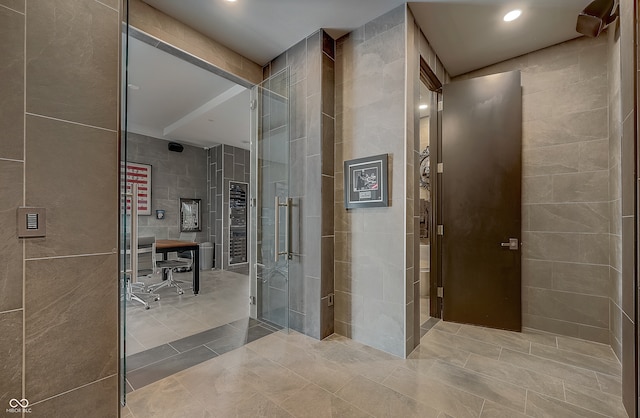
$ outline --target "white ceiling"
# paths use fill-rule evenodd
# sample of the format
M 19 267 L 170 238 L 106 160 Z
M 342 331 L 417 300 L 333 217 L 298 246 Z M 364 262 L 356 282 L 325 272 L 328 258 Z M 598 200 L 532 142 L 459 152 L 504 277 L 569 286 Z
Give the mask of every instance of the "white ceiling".
M 420 2 L 411 2 L 410 7 L 422 30 L 452 77 L 581 36 L 575 30 L 577 15 L 591 0 L 431 0 Z M 507 12 L 516 8 L 522 10 L 521 17 L 511 22 L 505 22 L 501 19 Z
M 220 143 L 249 148 L 249 91 L 225 79 L 132 38 L 130 42 L 129 65 L 129 83 L 139 86 L 139 90 L 129 89 L 129 129 L 135 132 L 205 147 Z M 451 76 L 460 74 L 577 37 L 575 26 L 577 15 L 591 0 L 423 0 L 409 3 L 416 20 Z M 268 62 L 319 28 L 323 28 L 334 37 L 341 36 L 405 2 L 398 0 L 241 0 L 231 3 L 224 0 L 143 0 L 149 4 L 194 28 L 261 65 Z M 524 11 L 518 20 L 508 23 L 502 22 L 502 15 L 515 7 Z
M 129 43 L 127 122 L 129 131 L 158 138 L 177 141 L 205 148 L 222 143 L 248 149 L 250 136 L 250 91 L 235 83 L 189 63 L 136 39 L 130 38 Z

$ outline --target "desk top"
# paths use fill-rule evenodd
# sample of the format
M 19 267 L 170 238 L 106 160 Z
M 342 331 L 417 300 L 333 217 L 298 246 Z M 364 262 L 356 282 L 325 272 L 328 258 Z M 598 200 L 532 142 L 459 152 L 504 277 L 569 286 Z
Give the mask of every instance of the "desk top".
M 199 246 L 199 244 L 195 242 L 176 240 L 156 240 L 156 249 L 176 248 L 185 247 L 190 247 Z

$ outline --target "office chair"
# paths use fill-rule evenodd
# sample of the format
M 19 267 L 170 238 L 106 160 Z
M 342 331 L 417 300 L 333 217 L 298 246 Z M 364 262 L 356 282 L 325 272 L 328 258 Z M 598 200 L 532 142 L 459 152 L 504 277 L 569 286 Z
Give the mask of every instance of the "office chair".
M 194 257 L 193 252 L 194 251 L 190 250 L 188 251 L 181 251 L 176 253 L 178 260 L 188 262 L 188 266 L 177 269 L 176 271 L 183 272 L 190 271 L 193 266 L 193 261 Z M 181 232 L 179 236 L 179 241 L 184 241 L 195 242 L 196 236 L 196 232 Z
M 148 293 L 152 296 L 154 301 L 158 301 L 160 299 L 159 295 L 147 291 L 145 283 L 138 281 L 138 271 L 132 271 L 126 275 L 126 283 L 125 296 L 127 301 L 134 301 L 142 304 L 146 310 L 150 309 L 149 303 L 144 299 L 141 296 L 138 292 Z M 138 250 L 138 254 L 148 253 L 155 250 L 153 246 L 155 242 L 155 237 L 140 237 L 137 242 Z M 126 253 L 130 253 L 129 249 Z
M 154 270 L 154 274 L 159 269 L 163 274 L 163 278 L 165 270 L 167 274 L 167 279 L 159 283 L 147 286 L 147 289 L 149 293 L 157 291 L 159 289 L 166 287 L 175 287 L 179 295 L 184 294 L 184 291 L 180 284 L 188 283 L 185 281 L 174 279 L 173 274 L 176 269 L 188 267 L 190 264 L 190 260 L 189 262 L 177 259 L 164 260 L 158 261 L 156 257 L 155 242 L 153 244 L 152 261 Z

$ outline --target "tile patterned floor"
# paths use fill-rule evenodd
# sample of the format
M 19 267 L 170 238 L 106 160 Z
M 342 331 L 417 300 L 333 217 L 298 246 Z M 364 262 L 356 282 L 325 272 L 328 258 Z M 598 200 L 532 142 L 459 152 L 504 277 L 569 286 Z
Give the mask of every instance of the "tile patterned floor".
M 130 394 L 122 416 L 127 418 L 196 417 L 483 417 L 627 417 L 621 402 L 621 368 L 611 349 L 603 345 L 557 336 L 530 332 L 514 333 L 437 321 L 425 334 L 420 345 L 408 359 L 400 359 L 340 336 L 333 336 L 322 342 L 297 333 L 277 332 L 149 385 Z
M 174 288 L 159 289 L 161 299 L 156 302 L 149 300 L 151 308 L 145 311 L 140 304 L 131 301 L 127 305 L 126 332 L 127 355 L 131 355 L 217 327 L 249 316 L 249 305 L 250 285 L 248 276 L 226 271 L 211 270 L 200 272 L 200 293 L 196 297 L 191 290 L 185 290 L 185 295 L 178 295 Z M 141 280 L 148 285 L 161 281 L 160 274 Z M 190 281 L 192 277 L 191 272 L 173 274 L 177 279 Z

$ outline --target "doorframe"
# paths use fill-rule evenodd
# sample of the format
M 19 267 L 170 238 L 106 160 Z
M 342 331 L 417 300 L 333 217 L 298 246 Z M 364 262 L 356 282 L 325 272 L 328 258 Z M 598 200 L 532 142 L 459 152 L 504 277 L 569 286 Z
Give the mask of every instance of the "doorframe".
M 420 55 L 419 81 L 424 84 L 433 93 L 431 96 L 429 116 L 430 120 L 429 127 L 429 136 L 431 187 L 431 214 L 429 221 L 430 262 L 429 281 L 430 316 L 434 318 L 442 318 L 442 298 L 438 296 L 438 288 L 442 287 L 441 255 L 442 257 L 441 242 L 442 237 L 437 234 L 437 225 L 442 223 L 442 215 L 440 193 L 441 195 L 441 176 L 438 172 L 438 163 L 442 163 L 441 148 L 442 134 L 441 136 L 442 112 L 437 105 L 441 102 L 442 82 L 426 61 L 424 57 Z

